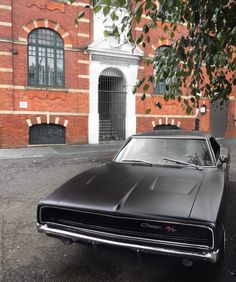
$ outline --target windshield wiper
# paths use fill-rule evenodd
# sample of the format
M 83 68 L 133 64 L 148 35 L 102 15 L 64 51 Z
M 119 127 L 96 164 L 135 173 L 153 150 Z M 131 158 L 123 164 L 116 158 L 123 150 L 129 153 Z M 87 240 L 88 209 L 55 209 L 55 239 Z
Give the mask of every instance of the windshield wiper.
M 183 161 L 173 159 L 169 158 L 163 158 L 163 160 L 164 160 L 176 163 L 177 164 L 181 164 L 190 166 L 195 168 L 201 170 L 204 168 L 200 167 L 197 165 Z
M 125 159 L 123 160 L 122 161 L 122 162 L 126 162 L 131 163 L 140 164 L 152 166 L 153 164 L 150 162 L 144 160 L 134 159 Z

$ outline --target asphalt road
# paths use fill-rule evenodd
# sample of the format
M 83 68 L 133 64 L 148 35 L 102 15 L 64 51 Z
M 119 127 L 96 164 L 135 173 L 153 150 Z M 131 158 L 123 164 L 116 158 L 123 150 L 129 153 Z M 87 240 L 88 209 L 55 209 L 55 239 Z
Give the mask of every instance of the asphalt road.
M 90 246 L 75 244 L 68 246 L 63 245 L 59 240 L 50 238 L 43 234 L 39 234 L 36 229 L 36 209 L 37 203 L 41 197 L 53 190 L 68 179 L 86 169 L 101 164 L 101 161 L 89 161 L 72 154 L 65 156 L 55 155 L 31 158 L 27 157 L 0 159 L 0 280 L 5 282 L 32 281 L 97 281 L 111 281 L 180 282 L 236 282 L 236 153 L 236 149 L 232 149 L 232 161 L 231 180 L 228 203 L 227 232 L 226 253 L 224 266 L 218 271 L 209 265 L 196 263 L 192 268 L 183 267 L 180 260 L 153 255 L 143 254 L 139 257 L 133 252 L 115 248 L 101 247 L 96 250 Z

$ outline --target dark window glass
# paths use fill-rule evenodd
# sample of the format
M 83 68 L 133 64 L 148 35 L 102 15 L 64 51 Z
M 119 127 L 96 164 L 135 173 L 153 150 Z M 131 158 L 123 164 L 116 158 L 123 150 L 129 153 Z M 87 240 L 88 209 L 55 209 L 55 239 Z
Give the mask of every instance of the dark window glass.
M 64 46 L 62 38 L 54 31 L 47 29 L 43 28 L 39 28 L 32 31 L 29 36 L 28 41 L 28 81 L 29 85 L 36 86 L 64 87 Z
M 59 50 L 61 49 L 57 50 L 56 54 L 57 62 L 56 60 L 57 69 L 56 76 L 57 74 L 56 78 L 58 85 L 59 86 L 63 86 L 64 82 L 63 83 L 64 77 L 64 54 L 63 50 Z
M 216 159 L 218 159 L 220 155 L 220 146 L 217 142 L 212 136 L 210 139 L 210 142 L 215 155 Z
M 38 74 L 39 84 L 42 85 L 46 85 L 46 56 L 45 52 L 46 48 L 40 47 L 38 47 Z
M 34 85 L 36 82 L 36 72 L 35 74 L 36 70 L 36 47 L 34 46 L 29 46 L 28 49 L 28 64 L 29 62 L 28 77 L 29 83 L 30 85 Z
M 163 78 L 163 81 L 159 82 L 154 85 L 154 88 L 153 95 L 164 95 L 166 91 L 166 82 Z M 164 55 L 165 50 L 172 47 L 164 45 L 162 46 L 160 46 L 156 51 L 156 55 L 160 56 Z M 155 68 L 154 69 L 154 77 L 157 74 Z
M 132 138 L 130 142 L 122 149 L 114 161 L 120 162 L 124 162 L 127 160 L 134 160 L 150 162 L 154 164 L 171 165 L 171 162 L 164 160 L 164 158 L 169 158 L 201 166 L 212 166 L 212 161 L 211 157 L 206 140 L 202 139 L 191 139 L 169 138 Z M 172 164 L 177 165 L 173 163 Z

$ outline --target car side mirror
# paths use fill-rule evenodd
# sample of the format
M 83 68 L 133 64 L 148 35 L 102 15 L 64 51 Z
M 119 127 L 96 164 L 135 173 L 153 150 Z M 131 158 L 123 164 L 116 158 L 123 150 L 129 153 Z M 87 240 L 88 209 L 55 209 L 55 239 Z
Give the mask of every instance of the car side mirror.
M 220 155 L 218 161 L 218 165 L 220 168 L 223 164 L 228 162 L 228 157 L 224 155 Z
M 218 166 L 220 166 L 220 168 L 223 164 L 227 163 L 226 164 L 230 162 L 229 152 L 228 148 L 221 146 L 220 149 L 220 154 L 218 160 Z
M 228 161 L 228 157 L 224 155 L 220 155 L 220 157 L 219 158 L 221 163 L 224 164 L 222 163 L 227 163 Z

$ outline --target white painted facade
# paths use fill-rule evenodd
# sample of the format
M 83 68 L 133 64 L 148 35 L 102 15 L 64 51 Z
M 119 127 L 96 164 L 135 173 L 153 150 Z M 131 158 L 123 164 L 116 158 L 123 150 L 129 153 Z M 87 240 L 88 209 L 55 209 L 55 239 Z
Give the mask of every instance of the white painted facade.
M 104 38 L 103 32 L 107 24 L 104 25 L 103 21 L 104 19 L 101 13 L 94 15 L 94 42 L 88 46 L 88 51 L 90 54 L 90 95 L 89 99 L 90 105 L 88 130 L 89 138 L 88 137 L 89 144 L 99 144 L 99 133 L 98 92 L 99 75 L 106 69 L 115 68 L 122 72 L 125 81 L 126 101 L 125 132 L 125 138 L 137 132 L 136 131 L 136 106 L 135 96 L 132 92 L 132 88 L 136 84 L 139 65 L 139 60 L 143 54 L 141 50 L 134 49 L 130 44 L 118 42 L 115 38 Z

